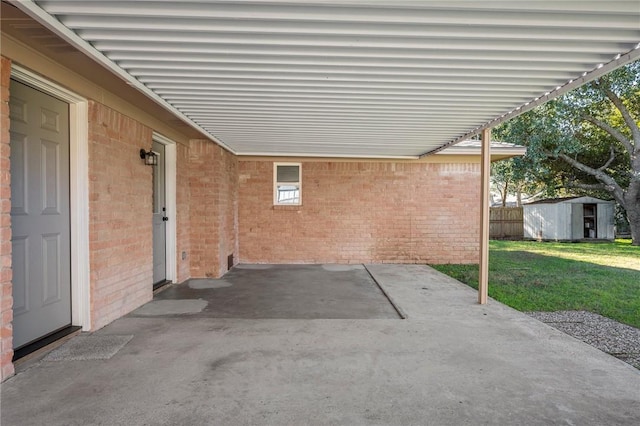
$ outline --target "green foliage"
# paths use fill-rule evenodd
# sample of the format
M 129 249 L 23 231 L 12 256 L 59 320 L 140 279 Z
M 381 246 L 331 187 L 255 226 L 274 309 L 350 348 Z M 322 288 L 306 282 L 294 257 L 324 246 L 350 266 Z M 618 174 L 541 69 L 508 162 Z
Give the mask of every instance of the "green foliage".
M 624 189 L 629 183 L 631 165 L 629 152 L 623 144 L 602 128 L 594 124 L 590 117 L 610 125 L 631 139 L 631 131 L 624 121 L 620 112 L 603 92 L 603 88 L 610 87 L 621 99 L 633 117 L 640 117 L 640 61 L 636 61 L 597 80 L 523 114 L 493 129 L 494 139 L 527 146 L 527 155 L 510 166 L 497 166 L 496 173 L 508 172 L 522 184 L 530 187 L 543 186 L 547 196 L 569 195 L 589 195 L 611 199 L 611 193 L 602 189 L 585 189 L 578 186 L 602 184 L 595 176 L 572 166 L 557 156 L 563 153 L 595 170 L 605 164 L 613 151 L 615 158 L 606 168 L 606 172 Z M 510 167 L 520 170 L 516 173 L 504 169 Z
M 614 243 L 554 243 L 490 241 L 489 274 L 489 296 L 520 311 L 587 310 L 639 328 L 640 322 L 640 247 L 632 246 L 630 240 L 619 240 Z M 478 281 L 478 265 L 432 265 L 437 269 L 475 288 Z
M 509 194 L 525 193 L 530 194 L 546 194 L 548 187 L 542 184 L 538 177 L 538 165 L 533 162 L 528 156 L 522 156 L 498 161 L 491 164 L 491 182 L 493 186 L 501 192 L 503 197 Z M 555 192 L 551 195 L 556 195 Z

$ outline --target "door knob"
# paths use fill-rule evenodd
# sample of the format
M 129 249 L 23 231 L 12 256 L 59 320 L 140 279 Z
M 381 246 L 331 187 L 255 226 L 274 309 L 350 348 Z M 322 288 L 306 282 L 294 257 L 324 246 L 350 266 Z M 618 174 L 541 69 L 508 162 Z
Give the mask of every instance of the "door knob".
M 163 217 L 162 220 L 164 221 L 168 221 L 168 217 Z

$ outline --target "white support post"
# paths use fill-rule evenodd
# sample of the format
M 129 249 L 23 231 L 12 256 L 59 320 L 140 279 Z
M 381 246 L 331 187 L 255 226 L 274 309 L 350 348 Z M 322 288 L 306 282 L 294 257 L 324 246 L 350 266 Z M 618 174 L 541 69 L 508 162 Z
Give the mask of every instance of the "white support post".
M 490 192 L 490 159 L 491 129 L 483 129 L 482 134 L 481 174 L 481 197 L 480 232 L 480 246 L 478 300 L 478 304 L 486 304 L 488 298 L 489 246 L 489 238 Z

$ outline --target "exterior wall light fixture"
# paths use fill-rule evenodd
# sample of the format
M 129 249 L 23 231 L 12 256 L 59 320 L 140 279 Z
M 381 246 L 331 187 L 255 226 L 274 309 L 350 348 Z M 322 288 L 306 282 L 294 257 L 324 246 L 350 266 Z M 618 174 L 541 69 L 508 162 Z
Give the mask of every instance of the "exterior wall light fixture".
M 158 164 L 158 155 L 154 152 L 150 150 L 149 151 L 145 151 L 145 149 L 140 149 L 140 158 L 143 159 L 145 164 L 147 165 L 154 166 Z

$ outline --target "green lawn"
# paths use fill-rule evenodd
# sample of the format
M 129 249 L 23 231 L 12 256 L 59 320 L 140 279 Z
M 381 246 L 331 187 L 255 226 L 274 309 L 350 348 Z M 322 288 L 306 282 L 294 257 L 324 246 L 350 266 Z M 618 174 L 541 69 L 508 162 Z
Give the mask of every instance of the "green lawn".
M 521 311 L 587 310 L 619 321 L 640 328 L 640 247 L 631 246 L 630 240 L 619 240 L 611 243 L 570 243 L 490 241 L 489 295 L 499 301 Z M 432 265 L 438 270 L 476 288 L 478 280 L 478 265 Z

